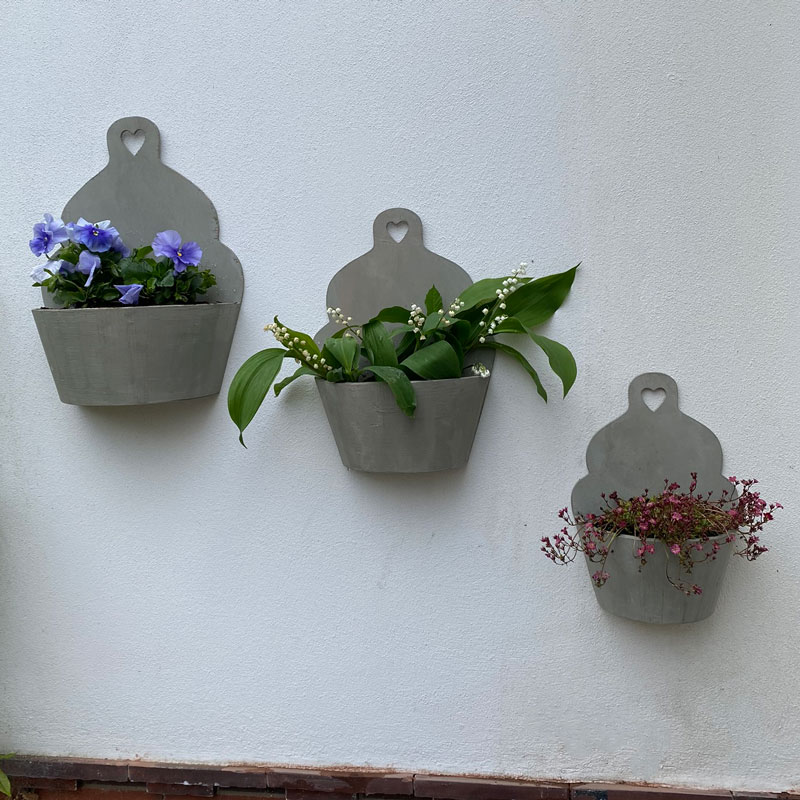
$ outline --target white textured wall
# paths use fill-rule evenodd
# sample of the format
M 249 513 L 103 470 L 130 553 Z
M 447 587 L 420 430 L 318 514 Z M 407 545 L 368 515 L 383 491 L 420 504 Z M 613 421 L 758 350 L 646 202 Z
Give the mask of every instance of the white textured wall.
M 0 751 L 104 757 L 370 765 L 425 770 L 783 789 L 800 784 L 798 660 L 798 474 L 798 312 L 800 232 L 800 5 L 796 2 L 537 2 L 388 0 L 383 2 L 43 2 L 3 0 L 0 109 L 2 288 L 1 313 Z M 569 301 L 546 330 L 575 351 L 581 374 L 570 398 L 545 406 L 515 367 L 498 362 L 469 467 L 456 474 L 388 478 L 349 473 L 341 466 L 313 385 L 296 386 L 253 423 L 247 452 L 239 446 L 222 397 L 151 408 L 85 409 L 59 404 L 30 314 L 39 293 L 28 286 L 30 226 L 44 210 L 55 211 L 105 163 L 105 130 L 118 116 L 147 115 L 162 128 L 164 160 L 206 190 L 218 208 L 223 236 L 244 264 L 247 287 L 229 372 L 268 340 L 260 327 L 275 314 L 311 331 L 322 321 L 325 285 L 333 271 L 369 248 L 372 219 L 383 208 L 404 204 L 422 215 L 428 245 L 480 277 L 499 274 L 530 256 L 541 274 L 585 262 Z M 554 532 L 593 432 L 625 409 L 627 381 L 648 369 L 670 372 L 681 386 L 683 408 L 719 434 L 729 472 L 760 477 L 766 494 L 790 508 L 768 533 L 772 551 L 755 564 L 733 563 L 717 614 L 696 626 L 657 628 L 602 615 L 582 566 L 559 570 L 538 553 L 540 535 Z

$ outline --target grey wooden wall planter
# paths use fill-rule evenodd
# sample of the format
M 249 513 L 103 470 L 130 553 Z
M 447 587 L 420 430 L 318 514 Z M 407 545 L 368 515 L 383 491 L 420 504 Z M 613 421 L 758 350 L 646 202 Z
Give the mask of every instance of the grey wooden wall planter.
M 612 576 L 602 587 L 594 587 L 597 602 L 605 610 L 615 615 L 639 621 L 659 624 L 696 622 L 710 616 L 715 609 L 732 550 L 733 545 L 725 542 L 725 535 L 711 538 L 721 546 L 716 559 L 702 562 L 693 567 L 690 581 L 703 587 L 703 594 L 687 596 L 671 585 L 665 575 L 680 576 L 680 566 L 677 556 L 670 553 L 663 543 L 655 539 L 647 540 L 655 546 L 655 552 L 649 556 L 645 567 L 639 570 L 639 561 L 635 556 L 635 549 L 640 543 L 640 538 L 622 534 L 617 539 L 604 569 Z M 586 560 L 590 575 L 598 566 Z
M 488 387 L 488 379 L 474 376 L 457 379 L 413 382 L 417 398 L 417 408 L 414 418 L 409 418 L 398 407 L 388 387 L 381 383 L 331 383 L 317 379 L 317 385 L 343 464 L 350 468 L 367 472 L 404 473 L 440 471 L 462 467 L 467 463 Z
M 420 473 L 464 467 L 469 457 L 490 379 L 467 375 L 459 379 L 414 382 L 417 401 L 415 416 L 409 419 L 398 407 L 390 391 L 384 384 L 372 382 L 335 384 L 317 380 L 317 385 L 343 464 L 349 468 L 367 472 L 394 473 Z M 346 265 L 331 280 L 327 293 L 327 306 L 340 308 L 355 319 L 365 322 L 386 306 L 421 304 L 431 286 L 436 284 L 446 305 L 472 283 L 470 276 L 458 265 L 431 252 L 423 246 L 421 218 L 408 209 L 396 208 L 378 214 L 373 226 L 374 246 L 370 251 Z M 320 343 L 337 330 L 337 324 L 329 323 L 314 338 Z M 391 225 L 407 224 L 405 236 L 398 242 L 390 234 Z M 484 364 L 492 366 L 494 353 L 489 350 L 480 357 Z
M 724 490 L 730 491 L 731 485 L 722 474 L 723 454 L 719 441 L 710 429 L 679 411 L 677 385 L 670 376 L 659 373 L 647 373 L 634 378 L 629 387 L 629 407 L 627 412 L 600 430 L 591 440 L 586 455 L 588 474 L 574 486 L 571 503 L 574 514 L 599 513 L 602 502 L 601 494 L 616 491 L 624 498 L 635 496 L 645 490 L 660 491 L 665 478 L 679 483 L 683 490 L 688 489 L 693 471 L 697 473 L 698 491 L 719 494 Z M 668 583 L 667 572 L 675 579 L 686 578 L 678 571 L 678 561 L 659 540 L 650 540 L 656 549 L 642 570 L 633 554 L 634 536 L 619 536 L 604 568 L 611 576 L 603 586 L 594 589 L 598 604 L 610 613 L 633 620 L 660 624 L 694 622 L 707 618 L 714 610 L 733 546 L 724 542 L 724 535 L 715 539 L 722 545 L 717 557 L 694 567 L 689 582 L 701 584 L 703 594 L 687 596 Z M 663 403 L 653 410 L 643 401 L 645 390 L 664 390 Z M 587 561 L 590 575 L 599 567 Z
M 236 255 L 219 241 L 219 223 L 213 204 L 193 183 L 160 162 L 160 131 L 150 120 L 132 116 L 113 123 L 107 133 L 109 164 L 68 202 L 62 214 L 64 221 L 110 219 L 127 245 L 135 248 L 150 243 L 157 232 L 174 228 L 184 239 L 197 241 L 203 250 L 202 263 L 216 274 L 217 283 L 200 304 L 90 309 L 57 308 L 48 293 L 44 292 L 44 307 L 32 312 L 60 398 L 65 403 L 90 406 L 151 404 L 199 397 L 219 393 L 243 295 L 243 272 Z M 124 136 L 139 132 L 145 137 L 139 150 L 135 154 L 126 147 Z

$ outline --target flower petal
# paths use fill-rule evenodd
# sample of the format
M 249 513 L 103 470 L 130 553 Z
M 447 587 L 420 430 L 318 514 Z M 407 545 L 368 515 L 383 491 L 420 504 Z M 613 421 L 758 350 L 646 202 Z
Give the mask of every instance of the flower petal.
M 181 239 L 177 231 L 171 230 L 167 230 L 156 234 L 152 243 L 153 253 L 157 256 L 165 256 L 173 259 L 177 250 L 181 244 Z

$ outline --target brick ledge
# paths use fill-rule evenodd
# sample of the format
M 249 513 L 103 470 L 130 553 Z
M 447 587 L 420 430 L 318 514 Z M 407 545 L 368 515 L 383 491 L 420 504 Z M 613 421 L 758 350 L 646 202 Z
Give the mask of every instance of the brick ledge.
M 773 793 L 721 790 L 710 790 L 618 783 L 568 783 L 560 781 L 533 781 L 457 775 L 441 775 L 355 768 L 305 769 L 276 766 L 236 765 L 226 766 L 115 760 L 65 759 L 35 756 L 17 756 L 0 762 L 0 767 L 10 776 L 16 800 L 187 800 L 217 796 L 229 800 L 252 798 L 283 800 L 353 800 L 360 797 L 401 799 L 411 797 L 427 800 L 800 800 L 800 793 L 790 792 Z

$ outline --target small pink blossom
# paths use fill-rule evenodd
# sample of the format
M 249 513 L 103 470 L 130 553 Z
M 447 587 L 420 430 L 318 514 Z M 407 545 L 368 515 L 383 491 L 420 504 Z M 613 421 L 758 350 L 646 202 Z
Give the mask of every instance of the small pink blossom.
M 732 486 L 715 497 L 712 492 L 697 493 L 697 473 L 691 473 L 692 480 L 688 492 L 681 492 L 678 483 L 665 480 L 661 493 L 651 495 L 648 490 L 625 501 L 615 492 L 602 496 L 603 504 L 600 513 L 589 513 L 572 518 L 567 507 L 558 512 L 566 527 L 551 541 L 548 536 L 542 539 L 542 550 L 548 558 L 556 563 L 570 563 L 580 552 L 600 567 L 591 575 L 595 585 L 600 586 L 608 579 L 605 562 L 612 552 L 623 553 L 613 546 L 619 534 L 638 538 L 632 554 L 646 566 L 648 555 L 655 552 L 654 540 L 659 540 L 667 544 L 670 553 L 677 557 L 677 574 L 668 573 L 667 577 L 674 587 L 689 595 L 702 593 L 701 586 L 684 582 L 694 564 L 717 557 L 723 536 L 726 543 L 739 542 L 739 549 L 734 553 L 751 561 L 768 550 L 760 542 L 759 534 L 766 523 L 772 521 L 775 511 L 782 508 L 780 503 L 767 503 L 754 488 L 757 483 L 754 479 L 741 480 L 733 476 L 729 479 Z M 695 561 L 692 551 L 706 554 Z

